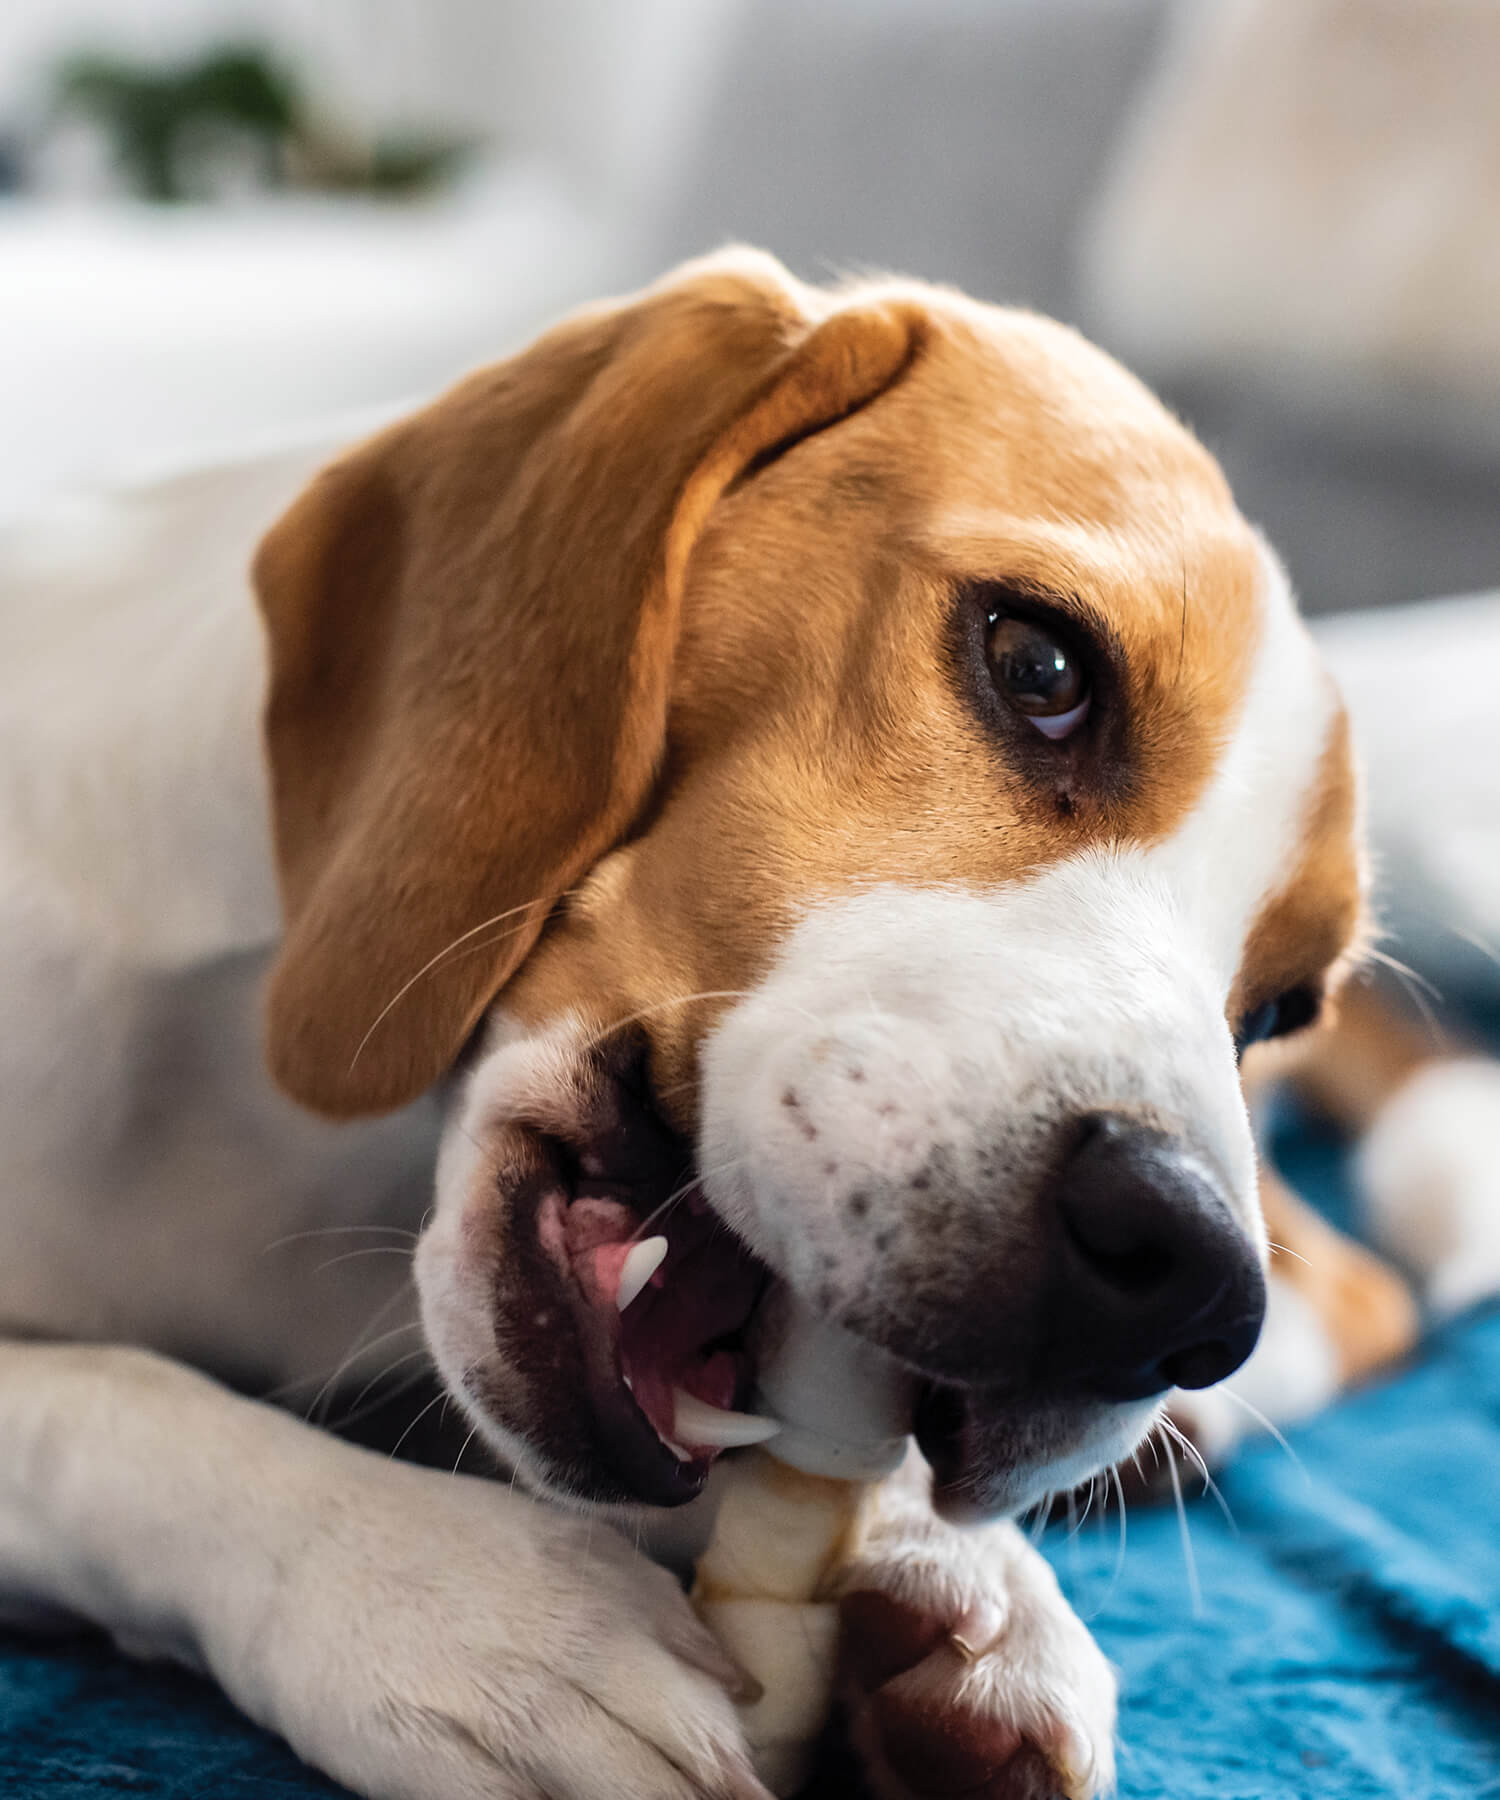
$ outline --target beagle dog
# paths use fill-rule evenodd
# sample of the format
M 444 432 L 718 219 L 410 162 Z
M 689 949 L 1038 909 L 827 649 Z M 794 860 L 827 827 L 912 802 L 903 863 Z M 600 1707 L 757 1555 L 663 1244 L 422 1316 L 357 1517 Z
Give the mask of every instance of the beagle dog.
M 740 1675 L 637 1541 L 671 1507 L 693 1516 L 754 1385 L 745 1327 L 775 1283 L 915 1370 L 920 1460 L 850 1579 L 850 1713 L 873 1792 L 1091 1795 L 1112 1781 L 1113 1676 L 1013 1518 L 1132 1452 L 1172 1391 L 1208 1389 L 1249 1356 L 1266 1309 L 1268 1248 L 1238 1061 L 1250 1042 L 1310 1025 L 1361 950 L 1364 880 L 1346 719 L 1273 555 L 1237 512 L 1214 460 L 1134 379 L 1064 326 L 906 281 L 811 289 L 760 254 L 734 250 L 565 324 L 333 460 L 312 445 L 54 511 L 4 543 L 0 901 L 6 1003 L 0 1021 L 0 1617 L 36 1630 L 90 1620 L 131 1652 L 188 1663 L 330 1776 L 377 1800 L 755 1796 L 732 1703 Z M 451 1403 L 509 1476 L 499 1483 L 407 1466 L 308 1426 L 296 1410 L 431 1355 Z

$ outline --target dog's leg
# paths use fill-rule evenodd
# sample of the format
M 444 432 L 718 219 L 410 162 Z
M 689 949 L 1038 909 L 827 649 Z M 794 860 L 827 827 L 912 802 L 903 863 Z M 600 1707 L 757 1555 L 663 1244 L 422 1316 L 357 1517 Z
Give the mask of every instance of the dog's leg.
M 0 1347 L 0 1586 L 11 1620 L 69 1615 L 104 1626 L 132 1654 L 172 1659 L 212 1675 L 250 1716 L 283 1736 L 304 1759 L 374 1800 L 620 1800 L 763 1795 L 748 1771 L 728 1690 L 738 1679 L 673 1582 L 603 1523 L 562 1513 L 493 1483 L 412 1468 L 340 1442 L 165 1360 L 139 1350 L 11 1343 Z
M 1413 1277 L 1423 1301 L 1442 1313 L 1500 1291 L 1500 1062 L 1462 1053 L 1404 1007 L 1386 986 L 1362 983 L 1345 988 L 1334 1029 L 1313 1034 L 1286 1074 L 1290 1081 L 1354 1140 L 1357 1195 L 1375 1245 Z M 1268 1167 L 1262 1167 L 1261 1194 L 1272 1252 L 1271 1301 L 1261 1345 L 1245 1367 L 1220 1390 L 1173 1397 L 1172 1415 L 1211 1462 L 1252 1425 L 1257 1411 L 1279 1426 L 1306 1415 L 1348 1383 L 1367 1377 L 1405 1354 L 1416 1342 L 1421 1322 L 1412 1287 L 1397 1269 L 1328 1225 Z
M 1318 1318 L 1328 1339 L 1339 1385 L 1361 1380 L 1406 1353 L 1415 1343 L 1419 1329 L 1418 1311 L 1409 1285 L 1395 1270 L 1368 1249 L 1338 1231 L 1296 1194 L 1274 1169 L 1263 1163 L 1260 1174 L 1261 1199 L 1272 1247 L 1272 1278 L 1292 1288 Z
M 926 1468 L 914 1454 L 881 1492 L 880 1512 L 842 1586 L 841 1684 L 853 1741 L 878 1800 L 910 1800 L 961 1794 L 968 1800 L 1035 1800 L 1060 1794 L 1083 1800 L 1113 1786 L 1116 1685 L 1110 1666 L 1058 1588 L 1050 1567 L 1014 1524 L 1006 1521 L 964 1530 L 943 1523 L 930 1509 Z
M 1412 1272 L 1433 1309 L 1446 1314 L 1500 1291 L 1500 1062 L 1440 1038 L 1425 1021 L 1418 1023 L 1384 986 L 1350 987 L 1341 998 L 1337 1026 L 1296 1071 L 1295 1080 L 1359 1142 L 1355 1173 L 1371 1234 L 1378 1246 Z

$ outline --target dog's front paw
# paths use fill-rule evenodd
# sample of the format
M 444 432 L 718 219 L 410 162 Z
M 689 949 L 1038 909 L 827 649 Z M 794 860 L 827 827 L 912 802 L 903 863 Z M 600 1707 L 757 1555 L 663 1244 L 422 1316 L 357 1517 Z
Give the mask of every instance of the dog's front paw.
M 675 1581 L 603 1524 L 562 1514 L 489 1483 L 371 1461 L 363 1480 L 323 1494 L 303 1540 L 281 1568 L 267 1606 L 245 1642 L 211 1659 L 222 1680 L 253 1715 L 282 1734 L 304 1758 L 374 1800 L 769 1800 L 749 1769 L 730 1694 L 739 1675 L 692 1613 Z
M 1003 1524 L 963 1532 L 934 1520 L 910 1521 L 902 1534 L 884 1534 L 850 1573 L 842 1598 L 842 1688 L 852 1739 L 879 1800 L 933 1800 L 950 1795 L 975 1800 L 1086 1800 L 1113 1785 L 1115 1675 L 1088 1632 L 1066 1602 L 1049 1567 L 1013 1525 Z

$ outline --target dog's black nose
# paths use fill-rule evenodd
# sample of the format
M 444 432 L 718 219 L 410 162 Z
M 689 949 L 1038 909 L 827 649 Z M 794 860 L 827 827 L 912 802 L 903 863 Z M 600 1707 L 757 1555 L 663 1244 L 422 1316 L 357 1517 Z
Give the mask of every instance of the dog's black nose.
M 1202 1389 L 1224 1379 L 1245 1361 L 1257 1341 L 1266 1306 L 1265 1282 L 1251 1242 L 1234 1219 L 1218 1177 L 1181 1142 L 1125 1117 L 1102 1114 L 1090 1117 L 1056 1179 L 1052 1301 L 1045 1327 L 1044 1365 L 1050 1377 L 1114 1401 L 1144 1399 L 1174 1386 Z

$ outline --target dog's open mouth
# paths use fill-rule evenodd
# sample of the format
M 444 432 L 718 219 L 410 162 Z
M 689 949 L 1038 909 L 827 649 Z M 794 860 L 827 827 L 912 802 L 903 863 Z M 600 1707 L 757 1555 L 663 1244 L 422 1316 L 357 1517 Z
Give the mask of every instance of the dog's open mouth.
M 756 1414 L 758 1310 L 779 1276 L 748 1248 L 712 1208 L 693 1164 L 691 1144 L 666 1123 L 639 1055 L 618 1047 L 600 1067 L 585 1130 L 568 1142 L 540 1131 L 532 1142 L 538 1163 L 528 1205 L 516 1196 L 519 1234 L 495 1297 L 507 1354 L 531 1383 L 530 1412 L 514 1426 L 551 1459 L 565 1489 L 597 1498 L 675 1507 L 696 1497 L 721 1452 L 772 1438 L 780 1426 Z M 970 1515 L 1030 1503 L 1029 1469 L 1068 1454 L 1100 1408 L 1068 1404 L 1068 1396 L 1038 1394 L 1027 1379 L 976 1388 L 929 1376 L 918 1376 L 912 1429 L 935 1475 L 938 1493 Z M 901 1361 L 908 1354 L 898 1345 L 881 1345 Z
M 537 1243 L 559 1276 L 574 1320 L 596 1438 L 624 1485 L 645 1502 L 676 1505 L 696 1495 L 718 1453 L 772 1436 L 775 1424 L 744 1412 L 754 1390 L 754 1373 L 745 1331 L 771 1275 L 715 1214 L 685 1164 L 684 1146 L 653 1118 L 636 1112 L 624 1129 L 607 1130 L 557 1183 L 546 1183 L 538 1197 Z

